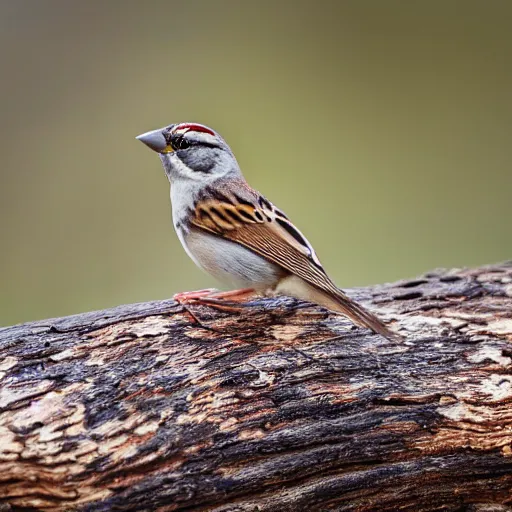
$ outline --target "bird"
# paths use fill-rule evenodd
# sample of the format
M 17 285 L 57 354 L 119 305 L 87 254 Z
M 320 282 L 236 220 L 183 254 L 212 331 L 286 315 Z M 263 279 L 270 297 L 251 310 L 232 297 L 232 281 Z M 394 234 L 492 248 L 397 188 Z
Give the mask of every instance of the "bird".
M 389 328 L 374 314 L 349 297 L 335 285 L 324 269 L 311 244 L 286 215 L 265 197 L 250 186 L 244 178 L 234 153 L 220 134 L 205 125 L 192 122 L 183 122 L 170 125 L 138 135 L 136 138 L 158 154 L 170 184 L 170 195 L 174 228 L 185 251 L 196 265 L 220 281 L 241 289 L 215 293 L 212 289 L 176 294 L 175 298 L 181 302 L 231 298 L 240 300 L 253 294 L 290 296 L 316 304 L 343 315 L 359 326 L 368 328 L 392 341 L 400 340 L 400 336 Z

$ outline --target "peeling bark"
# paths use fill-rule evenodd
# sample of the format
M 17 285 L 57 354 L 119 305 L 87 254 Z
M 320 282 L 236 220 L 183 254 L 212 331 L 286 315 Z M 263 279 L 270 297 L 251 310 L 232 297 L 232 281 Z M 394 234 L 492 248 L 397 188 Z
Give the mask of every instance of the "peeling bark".
M 511 263 L 474 269 L 432 272 L 419 279 L 352 291 L 350 295 L 368 305 L 407 339 L 396 345 L 318 307 L 286 298 L 258 299 L 244 304 L 235 312 L 197 305 L 184 307 L 172 301 L 152 302 L 0 329 L 0 510 L 22 511 L 239 511 L 498 511 L 512 510 L 512 267 Z

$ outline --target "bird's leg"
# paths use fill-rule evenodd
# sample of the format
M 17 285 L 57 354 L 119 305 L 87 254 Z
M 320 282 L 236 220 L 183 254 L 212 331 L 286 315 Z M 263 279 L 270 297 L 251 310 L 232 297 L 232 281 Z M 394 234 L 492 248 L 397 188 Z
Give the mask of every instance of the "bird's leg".
M 242 302 L 254 294 L 255 290 L 251 288 L 242 289 L 220 292 L 215 292 L 211 289 L 201 290 L 193 292 L 188 292 L 176 294 L 173 298 L 181 304 L 200 304 L 213 307 L 221 310 L 235 312 L 241 309 L 228 304 L 232 302 Z
M 228 299 L 235 302 L 240 302 L 246 299 L 255 294 L 255 290 L 252 288 L 244 288 L 240 289 L 213 293 L 209 295 L 204 297 L 207 300 L 213 299 L 214 300 L 221 300 Z
M 185 304 L 189 302 L 193 302 L 199 299 L 210 295 L 214 293 L 216 289 L 210 288 L 211 289 L 206 289 L 187 292 L 176 293 L 172 298 L 177 302 L 181 304 Z
M 212 307 L 221 310 L 231 312 L 240 312 L 243 308 L 234 306 L 233 307 L 232 303 L 242 302 L 254 294 L 256 290 L 250 288 L 241 289 L 214 293 L 196 299 L 192 301 L 194 303 Z

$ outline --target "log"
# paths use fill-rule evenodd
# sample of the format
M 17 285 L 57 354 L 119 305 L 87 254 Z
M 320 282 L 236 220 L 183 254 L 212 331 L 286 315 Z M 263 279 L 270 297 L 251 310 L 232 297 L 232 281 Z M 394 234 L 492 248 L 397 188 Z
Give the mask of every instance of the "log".
M 122 306 L 112 309 L 0 329 L 0 511 L 240 511 L 499 511 L 512 510 L 512 262 L 474 269 L 437 270 L 417 279 L 349 291 L 349 295 L 371 308 L 406 339 L 394 344 L 319 307 L 284 297 L 254 299 L 233 309 L 201 305 L 181 305 L 169 300 Z

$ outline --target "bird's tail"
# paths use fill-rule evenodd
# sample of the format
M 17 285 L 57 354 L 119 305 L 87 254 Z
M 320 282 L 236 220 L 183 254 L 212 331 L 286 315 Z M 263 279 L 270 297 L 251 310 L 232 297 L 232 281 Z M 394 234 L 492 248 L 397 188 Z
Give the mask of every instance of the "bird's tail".
M 398 334 L 392 331 L 379 319 L 375 315 L 359 304 L 348 297 L 345 293 L 340 290 L 336 289 L 336 291 L 332 290 L 329 294 L 336 304 L 336 310 L 348 317 L 351 320 L 358 325 L 368 328 L 390 340 L 396 342 L 403 341 L 402 337 Z
M 314 283 L 306 281 L 298 276 L 291 275 L 281 280 L 279 286 L 276 290 L 280 293 L 319 304 L 329 309 L 340 313 L 347 317 L 356 324 L 370 329 L 391 341 L 397 342 L 402 341 L 402 337 L 398 334 L 392 331 L 380 320 L 368 310 L 351 299 L 331 281 L 326 277 L 323 281 Z

